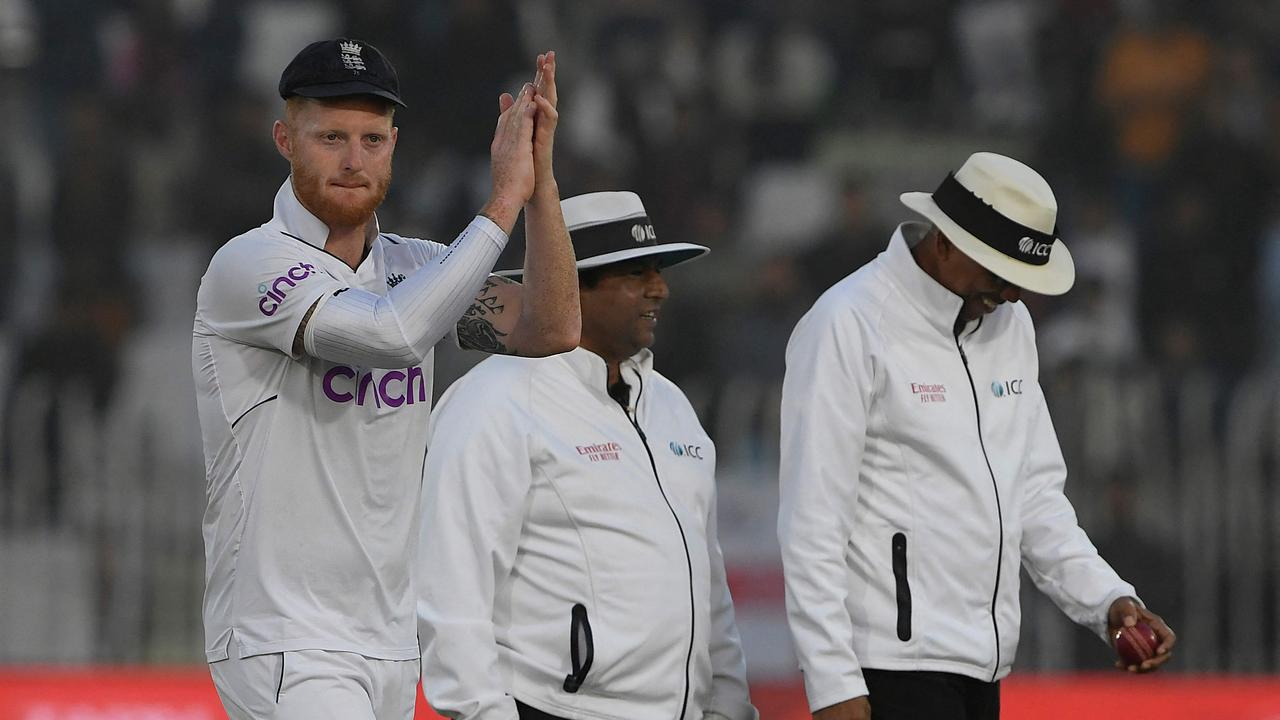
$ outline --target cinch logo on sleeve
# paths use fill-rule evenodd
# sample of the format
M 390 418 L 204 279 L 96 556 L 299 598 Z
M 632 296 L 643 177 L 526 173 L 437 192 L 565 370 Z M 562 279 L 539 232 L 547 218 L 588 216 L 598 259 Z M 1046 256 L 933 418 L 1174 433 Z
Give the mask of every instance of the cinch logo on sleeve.
M 422 369 L 416 366 L 403 370 L 373 371 L 364 368 L 356 369 L 343 365 L 336 365 L 323 375 L 322 386 L 324 394 L 330 401 L 340 404 L 353 403 L 363 407 L 368 401 L 380 409 L 385 406 L 392 408 L 429 401 L 426 379 Z
M 687 457 L 699 460 L 703 460 L 702 447 L 696 445 L 682 444 L 672 440 L 669 444 L 669 448 L 676 457 Z
M 616 442 L 607 441 L 588 445 L 577 445 L 576 449 L 579 455 L 587 457 L 591 462 L 610 461 L 619 461 L 622 448 L 620 444 Z
M 262 314 L 269 317 L 275 314 L 286 297 L 288 289 L 296 287 L 297 283 L 311 276 L 315 271 L 314 265 L 304 262 L 300 262 L 269 283 L 265 282 L 258 285 L 258 292 L 262 295 L 259 299 L 258 306 Z

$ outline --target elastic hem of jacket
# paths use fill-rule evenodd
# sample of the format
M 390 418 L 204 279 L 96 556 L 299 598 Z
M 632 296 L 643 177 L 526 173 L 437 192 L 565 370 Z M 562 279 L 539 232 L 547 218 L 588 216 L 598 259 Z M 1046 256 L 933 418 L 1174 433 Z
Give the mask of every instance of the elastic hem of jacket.
M 332 640 L 312 639 L 278 641 L 258 644 L 240 643 L 238 657 L 240 659 L 267 654 L 306 650 L 312 650 L 332 652 L 349 652 L 358 654 L 370 659 L 397 661 L 414 660 L 419 658 L 417 647 L 413 646 L 398 648 L 371 648 L 354 644 L 336 642 Z
M 919 661 L 915 660 L 904 660 L 900 661 L 888 660 L 862 664 L 862 668 L 877 670 L 904 671 L 922 671 L 945 672 L 959 675 L 984 682 L 994 682 L 1004 678 L 1009 674 L 1011 667 L 998 668 L 994 681 L 989 666 L 976 666 L 958 662 L 930 660 Z

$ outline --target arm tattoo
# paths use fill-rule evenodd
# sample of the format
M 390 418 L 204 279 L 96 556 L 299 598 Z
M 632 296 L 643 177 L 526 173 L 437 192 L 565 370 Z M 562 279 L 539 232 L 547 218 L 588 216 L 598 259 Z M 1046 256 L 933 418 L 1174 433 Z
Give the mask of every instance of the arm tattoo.
M 513 284 L 515 282 L 499 276 L 489 276 L 479 294 L 457 323 L 456 331 L 460 347 L 495 354 L 518 354 L 518 351 L 506 346 L 502 339 L 508 335 L 500 331 L 493 324 L 493 317 L 503 314 L 505 307 L 500 298 L 493 294 L 493 290 L 500 284 Z
M 308 310 L 301 321 L 295 334 L 292 348 L 294 357 L 302 357 L 305 353 L 304 339 L 306 329 L 319 301 L 318 299 Z

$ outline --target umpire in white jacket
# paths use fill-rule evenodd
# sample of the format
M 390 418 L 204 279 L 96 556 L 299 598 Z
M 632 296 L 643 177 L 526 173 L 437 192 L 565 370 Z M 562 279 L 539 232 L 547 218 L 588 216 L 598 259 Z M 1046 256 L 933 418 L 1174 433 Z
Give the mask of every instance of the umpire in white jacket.
M 756 719 L 748 694 L 744 662 L 716 530 L 715 449 L 681 390 L 653 369 L 650 347 L 668 289 L 660 270 L 709 252 L 705 246 L 659 242 L 637 194 L 607 191 L 567 199 L 561 204 L 578 260 L 583 329 L 580 348 L 541 360 L 511 357 L 483 361 L 448 390 L 434 414 L 426 464 L 417 580 L 424 693 L 434 708 L 447 717 L 474 720 L 584 719 L 643 720 Z
M 1175 636 L 1095 551 L 1063 492 L 1066 469 L 1038 380 L 1038 364 L 1032 319 L 1019 300 L 1024 290 L 1050 295 L 1064 294 L 1074 282 L 1073 260 L 1056 233 L 1057 202 L 1042 176 L 1013 158 L 977 152 L 933 193 L 906 193 L 901 201 L 931 222 L 901 224 L 881 255 L 828 290 L 798 324 L 788 345 L 782 405 L 781 502 L 778 529 L 783 556 L 788 616 L 814 720 L 865 719 L 985 720 L 999 717 L 999 681 L 1010 672 L 1019 634 L 1019 565 L 1072 619 L 1102 635 L 1140 620 L 1153 625 L 1160 643 L 1155 655 L 1130 671 L 1151 671 L 1168 660 Z

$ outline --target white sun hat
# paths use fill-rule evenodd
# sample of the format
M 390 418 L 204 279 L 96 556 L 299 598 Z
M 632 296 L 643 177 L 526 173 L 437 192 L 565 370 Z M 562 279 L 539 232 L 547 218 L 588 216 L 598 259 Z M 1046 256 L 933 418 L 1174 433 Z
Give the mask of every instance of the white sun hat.
M 899 196 L 903 203 L 932 222 L 964 254 L 1007 282 L 1033 292 L 1046 295 L 1061 295 L 1071 288 L 1075 279 L 1074 263 L 1068 249 L 1057 236 L 1057 202 L 1047 182 L 1033 169 L 1014 159 L 993 153 L 979 152 L 971 155 L 957 172 L 948 176 L 934 193 L 908 192 Z
M 652 224 L 638 195 L 627 191 L 589 193 L 568 198 L 560 201 L 566 227 L 570 234 L 577 260 L 576 268 L 582 270 L 643 257 L 655 257 L 660 267 L 667 267 L 691 260 L 710 252 L 708 247 L 685 242 L 659 243 Z M 523 269 L 497 270 L 496 275 L 519 278 L 523 275 Z

